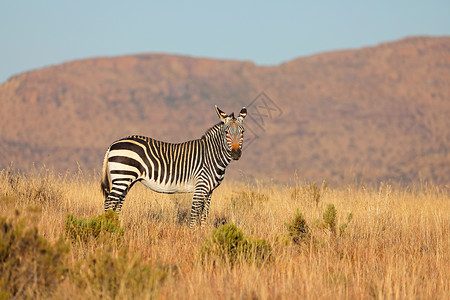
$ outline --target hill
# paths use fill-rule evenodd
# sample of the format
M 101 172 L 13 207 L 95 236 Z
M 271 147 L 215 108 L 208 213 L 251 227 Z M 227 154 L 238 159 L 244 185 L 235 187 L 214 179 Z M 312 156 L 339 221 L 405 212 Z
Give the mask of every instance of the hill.
M 450 180 L 450 60 L 450 37 L 414 37 L 362 49 L 331 52 L 296 59 L 277 66 L 257 66 L 251 62 L 218 60 L 158 54 L 147 54 L 107 58 L 95 58 L 70 62 L 21 74 L 0 85 L 0 167 L 5 169 L 12 161 L 14 167 L 29 171 L 35 162 L 61 171 L 77 169 L 100 169 L 104 152 L 111 142 L 126 135 L 141 134 L 168 141 L 176 142 L 200 137 L 206 129 L 218 122 L 214 109 L 215 103 L 227 112 L 237 111 L 243 106 L 249 107 L 244 155 L 240 161 L 231 164 L 228 176 L 239 176 L 288 180 L 295 172 L 301 181 L 325 180 L 338 184 L 360 179 L 371 182 L 391 180 L 397 182 L 431 180 L 438 184 L 448 184 Z

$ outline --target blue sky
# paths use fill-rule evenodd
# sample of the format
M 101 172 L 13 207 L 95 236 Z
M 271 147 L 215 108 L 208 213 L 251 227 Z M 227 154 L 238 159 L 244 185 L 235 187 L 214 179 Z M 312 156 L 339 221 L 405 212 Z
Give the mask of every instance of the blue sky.
M 2 0 L 0 4 L 0 83 L 21 72 L 83 58 L 156 52 L 225 59 L 249 60 L 261 65 L 275 65 L 299 57 L 332 50 L 364 47 L 415 35 L 428 35 L 435 36 L 450 35 L 450 0 L 428 1 L 404 0 L 352 1 L 220 1 L 126 1 L 80 0 L 76 1 L 52 0 L 43 1 L 29 0 Z

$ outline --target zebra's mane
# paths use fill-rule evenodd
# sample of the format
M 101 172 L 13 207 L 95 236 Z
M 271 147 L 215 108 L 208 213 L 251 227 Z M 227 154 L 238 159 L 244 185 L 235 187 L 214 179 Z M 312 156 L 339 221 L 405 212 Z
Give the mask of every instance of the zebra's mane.
M 219 122 L 207 130 L 203 136 L 202 135 L 201 139 L 206 139 L 212 136 L 218 132 L 219 131 L 220 131 L 224 123 L 223 122 Z

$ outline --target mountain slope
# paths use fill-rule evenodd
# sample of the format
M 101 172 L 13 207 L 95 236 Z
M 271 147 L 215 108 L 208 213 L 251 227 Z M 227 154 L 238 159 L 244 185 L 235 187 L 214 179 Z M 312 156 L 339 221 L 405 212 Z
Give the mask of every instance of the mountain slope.
M 60 170 L 73 169 L 79 167 L 100 169 L 104 152 L 110 143 L 128 134 L 141 134 L 168 141 L 176 142 L 200 137 L 206 129 L 219 121 L 213 109 L 215 103 L 227 112 L 238 111 L 243 106 L 249 106 L 244 154 L 239 162 L 232 162 L 228 176 L 243 176 L 289 180 L 295 172 L 299 178 L 309 181 L 325 179 L 333 183 L 349 182 L 356 177 L 368 181 L 391 180 L 404 182 L 425 179 L 444 184 L 450 182 L 450 51 L 450 38 L 415 37 L 363 49 L 332 52 L 301 58 L 273 67 L 259 67 L 250 62 L 216 60 L 158 54 L 148 54 L 109 58 L 96 58 L 66 63 L 18 75 L 0 86 L 0 167 L 7 167 L 12 160 L 15 167 L 26 170 L 32 167 L 33 162 Z

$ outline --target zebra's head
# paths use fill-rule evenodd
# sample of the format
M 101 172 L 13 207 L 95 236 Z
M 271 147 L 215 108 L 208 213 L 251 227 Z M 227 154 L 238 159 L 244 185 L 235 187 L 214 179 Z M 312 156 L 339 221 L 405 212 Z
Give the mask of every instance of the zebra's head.
M 224 124 L 223 129 L 223 133 L 225 137 L 227 145 L 227 149 L 229 150 L 232 159 L 237 160 L 241 157 L 243 141 L 243 136 L 244 128 L 242 123 L 247 114 L 247 110 L 244 106 L 237 118 L 234 117 L 234 113 L 228 115 L 221 110 L 216 106 L 215 107 L 218 115 L 220 119 Z

